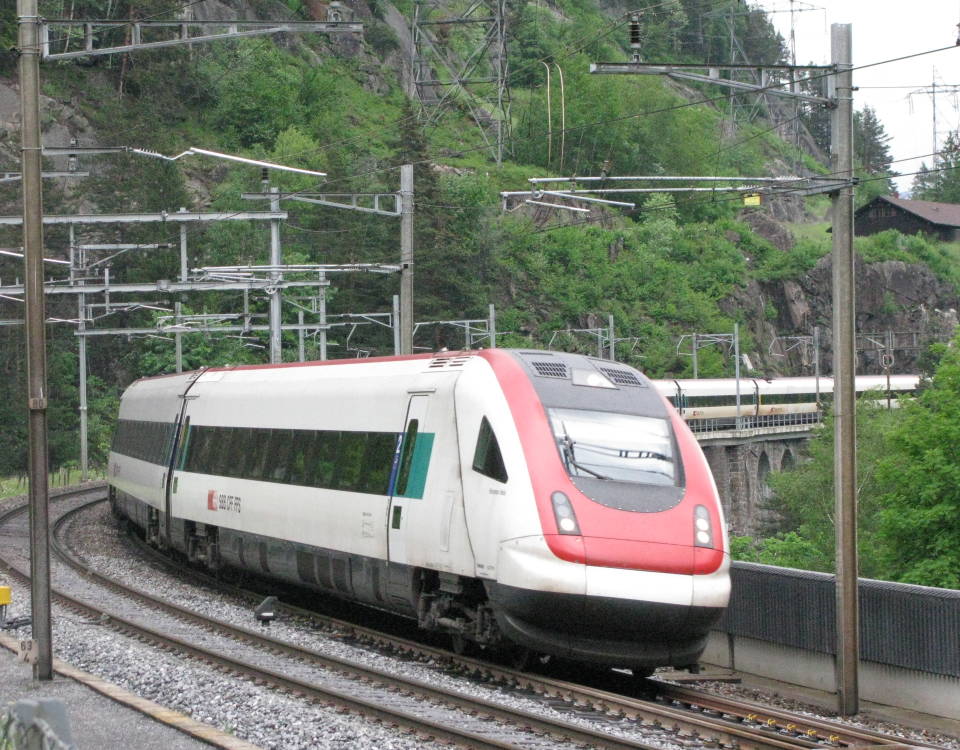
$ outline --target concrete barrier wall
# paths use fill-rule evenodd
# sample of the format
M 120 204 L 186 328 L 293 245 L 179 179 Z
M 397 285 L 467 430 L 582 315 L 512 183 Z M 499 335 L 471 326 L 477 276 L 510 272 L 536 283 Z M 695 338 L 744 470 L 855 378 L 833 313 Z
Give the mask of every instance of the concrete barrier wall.
M 833 656 L 745 637 L 714 631 L 702 658 L 703 662 L 738 671 L 801 686 L 829 692 L 836 692 Z M 859 695 L 863 700 L 917 711 L 950 719 L 960 720 L 960 678 L 933 674 L 870 662 L 861 661 L 859 673 Z

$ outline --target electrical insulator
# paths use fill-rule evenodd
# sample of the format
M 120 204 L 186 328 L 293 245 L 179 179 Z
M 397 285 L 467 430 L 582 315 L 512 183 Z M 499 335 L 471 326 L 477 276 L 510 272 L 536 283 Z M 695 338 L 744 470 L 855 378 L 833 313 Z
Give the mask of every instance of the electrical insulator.
M 640 17 L 638 13 L 631 16 L 629 25 L 630 41 L 630 46 L 633 51 L 634 61 L 639 60 L 641 41 L 641 36 Z

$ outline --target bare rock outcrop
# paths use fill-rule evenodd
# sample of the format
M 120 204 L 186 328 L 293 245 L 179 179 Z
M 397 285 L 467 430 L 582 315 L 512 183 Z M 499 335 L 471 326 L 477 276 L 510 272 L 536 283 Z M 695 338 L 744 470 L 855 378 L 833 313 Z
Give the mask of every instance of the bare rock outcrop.
M 855 264 L 856 328 L 858 336 L 858 373 L 882 372 L 880 350 L 890 344 L 893 349 L 895 371 L 916 371 L 918 358 L 932 342 L 950 340 L 957 325 L 958 291 L 939 278 L 926 265 L 892 261 L 868 263 L 858 257 Z M 812 372 L 814 364 L 811 348 L 797 338 L 778 341 L 778 337 L 811 336 L 815 325 L 819 327 L 821 373 L 832 371 L 832 257 L 827 255 L 801 279 L 749 284 L 730 299 L 730 307 L 746 312 L 747 326 L 755 345 L 750 357 L 760 372 L 774 374 Z

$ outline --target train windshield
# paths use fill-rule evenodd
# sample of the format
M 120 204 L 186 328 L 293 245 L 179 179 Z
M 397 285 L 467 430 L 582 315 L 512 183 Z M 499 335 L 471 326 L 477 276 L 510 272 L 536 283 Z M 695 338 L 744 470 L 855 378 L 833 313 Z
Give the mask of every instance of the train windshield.
M 674 485 L 676 477 L 676 467 L 671 430 L 666 419 L 575 409 L 552 408 L 548 410 L 558 449 L 570 476 L 658 485 Z

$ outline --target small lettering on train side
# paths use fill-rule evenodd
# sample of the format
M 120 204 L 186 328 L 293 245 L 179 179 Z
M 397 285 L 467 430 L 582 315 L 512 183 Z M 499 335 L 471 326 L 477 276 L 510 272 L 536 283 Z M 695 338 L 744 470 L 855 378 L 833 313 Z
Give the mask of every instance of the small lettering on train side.
M 240 513 L 242 500 L 240 497 L 226 493 L 219 492 L 215 490 L 209 490 L 207 500 L 208 506 L 208 510 Z

